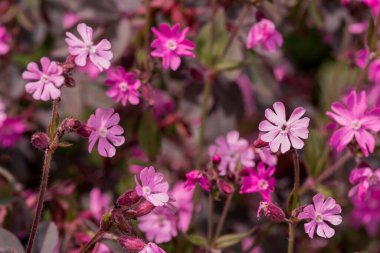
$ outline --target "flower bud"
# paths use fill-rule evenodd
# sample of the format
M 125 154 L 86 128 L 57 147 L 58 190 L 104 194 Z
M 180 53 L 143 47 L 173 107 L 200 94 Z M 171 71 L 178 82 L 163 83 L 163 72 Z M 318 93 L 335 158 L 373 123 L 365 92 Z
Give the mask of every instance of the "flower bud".
M 284 222 L 286 221 L 286 217 L 285 214 L 281 208 L 270 202 L 260 202 L 260 205 L 257 214 L 257 218 L 259 219 L 262 213 L 263 213 L 265 217 L 266 217 L 272 221 L 277 223 Z
M 132 209 L 126 210 L 124 213 L 126 217 L 126 218 L 131 219 L 136 218 L 149 214 L 155 207 L 151 202 L 147 201 L 143 201 L 143 202 L 139 204 L 139 205 Z
M 255 140 L 253 144 L 254 147 L 257 148 L 262 148 L 268 146 L 268 143 L 263 141 L 259 138 Z
M 49 138 L 46 133 L 38 132 L 39 133 L 34 133 L 31 138 L 31 143 L 34 147 L 38 149 L 43 150 L 47 149 L 49 146 Z
M 217 155 L 214 155 L 212 159 L 212 163 L 215 165 L 219 165 L 219 164 L 221 161 L 221 157 Z
M 220 191 L 227 195 L 231 194 L 234 191 L 233 186 L 221 179 L 218 179 L 217 182 L 218 187 Z
M 68 74 L 64 74 L 65 79 L 64 84 L 66 86 L 70 88 L 72 88 L 76 86 L 76 82 L 74 78 L 73 78 L 69 75 Z
M 138 196 L 136 191 L 134 190 L 129 190 L 125 192 L 116 200 L 116 204 L 119 206 L 130 206 L 137 203 L 141 198 L 142 197 Z
M 143 250 L 146 244 L 143 240 L 137 237 L 133 236 L 122 236 L 120 237 L 119 237 L 118 241 L 121 246 L 128 251 L 137 252 Z
M 64 130 L 70 132 L 75 131 L 81 127 L 82 126 L 82 122 L 77 119 L 73 118 L 67 118 L 62 122 L 61 126 Z
M 93 128 L 86 126 L 88 125 L 83 124 L 81 127 L 76 130 L 77 133 L 83 137 L 88 138 L 94 130 L 95 129 L 91 129 Z

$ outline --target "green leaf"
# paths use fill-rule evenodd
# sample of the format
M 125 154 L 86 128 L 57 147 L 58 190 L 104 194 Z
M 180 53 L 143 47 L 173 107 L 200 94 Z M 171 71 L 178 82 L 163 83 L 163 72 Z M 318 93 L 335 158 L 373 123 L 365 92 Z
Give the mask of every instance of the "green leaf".
M 297 194 L 296 196 L 293 191 L 292 191 L 289 196 L 288 199 L 288 211 L 289 213 L 293 210 L 300 205 L 300 198 Z
M 158 127 L 155 120 L 154 119 L 151 111 L 144 113 L 144 115 L 141 123 L 139 129 L 139 140 L 141 147 L 151 161 L 155 160 L 160 151 L 160 136 Z
M 216 65 L 215 69 L 220 71 L 225 70 L 223 71 L 230 70 L 234 70 L 241 67 L 243 63 L 240 61 L 230 61 L 226 62 L 222 62 Z
M 53 141 L 54 136 L 57 131 L 58 128 L 60 124 L 60 119 L 58 113 L 56 113 L 53 117 L 51 123 L 50 125 L 49 123 L 48 130 L 48 134 L 50 142 L 52 139 Z
M 372 51 L 377 51 L 377 36 L 375 32 L 375 22 L 373 16 L 371 16 L 370 19 L 368 31 L 367 36 L 367 45 L 369 45 L 369 49 Z
M 195 234 L 191 234 L 186 237 L 188 241 L 195 245 L 199 246 L 203 248 L 207 248 L 208 242 L 207 244 L 207 240 L 204 236 Z
M 310 174 L 314 177 L 318 176 L 322 171 L 326 164 L 327 159 L 328 155 L 328 147 L 326 144 L 325 140 L 321 134 L 320 132 L 315 129 L 311 129 L 309 133 L 308 141 L 306 142 L 305 149 L 306 164 Z
M 255 228 L 253 228 L 245 232 L 233 234 L 229 234 L 223 235 L 216 239 L 215 244 L 215 248 L 217 249 L 221 249 L 229 247 L 234 245 L 238 243 L 244 238 L 252 234 L 255 230 Z

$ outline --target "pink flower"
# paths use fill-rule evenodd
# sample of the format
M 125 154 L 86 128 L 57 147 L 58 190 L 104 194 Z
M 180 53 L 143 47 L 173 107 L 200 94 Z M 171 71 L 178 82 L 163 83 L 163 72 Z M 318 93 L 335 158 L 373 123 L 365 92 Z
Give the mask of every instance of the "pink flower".
M 228 133 L 225 138 L 224 136 L 216 138 L 215 145 L 210 146 L 208 151 L 210 156 L 218 155 L 221 159 L 218 168 L 220 175 L 226 175 L 227 172 L 235 172 L 239 163 L 246 167 L 254 167 L 254 153 L 249 147 L 248 141 L 239 137 L 239 133 L 236 131 L 232 131 Z
M 275 166 L 277 163 L 277 156 L 275 155 L 271 152 L 269 147 L 265 147 L 261 148 L 253 148 L 254 153 L 257 158 L 264 163 L 269 166 Z
M 164 69 L 168 69 L 169 67 L 174 71 L 178 69 L 181 63 L 181 59 L 180 56 L 195 57 L 194 53 L 191 51 L 195 49 L 195 46 L 193 42 L 185 38 L 190 28 L 186 27 L 181 33 L 179 24 L 177 24 L 172 27 L 164 23 L 159 25 L 159 30 L 152 28 L 152 32 L 154 33 L 157 38 L 151 43 L 151 47 L 154 49 L 151 53 L 151 56 L 156 57 L 162 58 L 162 62 Z
M 93 41 L 93 29 L 85 24 L 82 23 L 77 26 L 77 30 L 81 36 L 82 40 L 78 39 L 76 36 L 69 32 L 66 32 L 66 36 L 67 36 L 65 40 L 68 45 L 68 50 L 71 55 L 75 56 L 75 63 L 79 66 L 85 66 L 87 62 L 88 57 L 92 63 L 101 71 L 109 68 L 111 64 L 110 61 L 114 55 L 110 52 L 111 46 L 110 42 L 106 39 L 102 39 L 99 43 L 95 45 Z
M 197 183 L 205 190 L 209 192 L 212 185 L 211 184 L 207 178 L 201 171 L 197 170 L 194 170 L 187 173 L 186 174 L 186 181 L 184 187 L 187 191 L 189 191 L 195 188 L 196 183 Z
M 140 80 L 137 79 L 137 74 L 134 72 L 127 72 L 121 67 L 116 68 L 118 69 L 108 71 L 107 73 L 108 79 L 104 82 L 110 87 L 106 94 L 110 97 L 117 103 L 121 101 L 122 105 L 126 107 L 127 101 L 136 106 L 139 102 L 139 98 L 140 94 L 139 95 L 138 89 L 140 88 L 141 84 Z
M 1 127 L 4 121 L 7 117 L 7 115 L 5 111 L 5 106 L 1 98 L 0 99 L 0 127 Z
M 342 212 L 340 205 L 336 203 L 334 199 L 330 197 L 324 201 L 325 198 L 320 192 L 313 197 L 313 204 L 307 205 L 303 210 L 298 216 L 298 219 L 306 219 L 310 221 L 304 225 L 305 231 L 309 236 L 310 238 L 314 237 L 315 230 L 320 237 L 327 238 L 331 238 L 335 233 L 334 229 L 329 226 L 329 224 L 336 225 L 341 224 L 342 220 L 342 216 L 338 214 Z
M 176 207 L 177 212 L 176 215 L 178 217 L 177 221 L 177 225 L 178 229 L 182 231 L 184 233 L 186 233 L 190 225 L 192 216 L 193 208 L 193 202 L 192 200 L 194 191 L 187 191 L 184 187 L 185 183 L 183 182 L 178 182 L 174 187 L 171 192 L 172 196 L 176 201 L 172 204 Z
M 155 244 L 153 243 L 149 243 L 144 247 L 145 248 L 138 253 L 166 253 L 166 252 Z
M 88 61 L 84 67 L 78 67 L 78 72 L 85 73 L 86 73 L 89 78 L 93 80 L 94 80 L 98 77 L 101 72 L 99 71 L 98 67 L 94 65 L 91 61 Z
M 366 197 L 370 188 L 376 185 L 380 185 L 380 169 L 378 169 L 374 171 L 372 169 L 368 168 L 358 168 L 352 170 L 350 176 L 349 180 L 352 185 L 357 183 L 349 192 L 349 196 L 352 197 L 354 196 L 360 199 L 360 200 L 364 200 Z
M 249 176 L 242 176 L 242 185 L 240 189 L 240 193 L 243 194 L 258 192 L 262 195 L 263 200 L 267 201 L 271 201 L 270 193 L 274 190 L 275 184 L 275 179 L 273 175 L 275 171 L 275 167 L 271 166 L 266 169 L 264 163 L 260 162 L 257 167 L 257 171 L 253 169 L 249 169 Z
M 265 110 L 265 115 L 268 120 L 262 121 L 259 125 L 259 130 L 263 132 L 260 138 L 261 140 L 269 143 L 269 146 L 272 152 L 277 152 L 281 147 L 281 153 L 286 153 L 292 147 L 296 149 L 302 149 L 304 145 L 303 139 L 307 139 L 309 131 L 308 132 L 308 127 L 310 119 L 308 117 L 300 118 L 305 114 L 305 109 L 301 107 L 297 107 L 292 113 L 289 119 L 290 120 L 286 120 L 286 116 L 284 104 L 281 102 L 277 102 L 273 104 L 274 111 L 269 108 Z
M 0 126 L 0 147 L 6 148 L 13 147 L 22 136 L 22 135 L 26 130 L 26 126 L 22 119 L 18 117 L 7 117 L 2 123 Z
M 10 48 L 9 41 L 10 43 L 10 37 L 5 28 L 5 27 L 0 25 L 0 56 L 3 55 L 7 54 L 9 52 Z
M 90 195 L 90 208 L 91 212 L 94 216 L 96 219 L 101 220 L 103 216 L 110 207 L 111 205 L 111 199 L 109 195 L 107 194 L 102 194 L 101 190 L 100 189 L 96 187 L 91 190 Z
M 139 176 L 141 183 L 141 185 L 136 175 L 135 177 L 136 187 L 136 191 L 138 195 L 143 197 L 150 202 L 155 206 L 163 206 L 169 201 L 169 197 L 168 193 L 169 185 L 167 181 L 166 181 L 161 173 L 156 173 L 154 167 L 150 166 L 151 167 L 146 167 L 140 172 Z
M 330 141 L 330 145 L 336 148 L 338 152 L 340 151 L 350 143 L 355 136 L 356 140 L 365 156 L 374 151 L 375 143 L 375 139 L 371 132 L 376 132 L 380 131 L 380 119 L 378 115 L 378 110 L 367 112 L 367 103 L 366 94 L 363 90 L 358 96 L 356 91 L 352 91 L 347 98 L 345 104 L 338 102 L 334 102 L 331 107 L 333 112 L 326 112 L 327 115 L 338 123 L 342 127 L 335 131 L 331 137 Z
M 355 54 L 355 63 L 359 68 L 364 69 L 366 65 L 368 60 L 369 60 L 370 53 L 368 49 L 366 48 L 365 48 L 358 50 Z
M 267 19 L 262 19 L 262 20 L 253 25 L 250 29 L 247 40 L 246 45 L 247 49 L 260 47 L 264 50 L 272 52 L 276 51 L 280 47 L 281 47 L 283 43 L 283 39 L 281 34 L 275 30 L 276 28 L 273 22 Z
M 65 12 L 63 15 L 63 27 L 64 29 L 68 29 L 72 27 L 76 24 L 77 24 L 80 19 L 79 16 L 72 12 Z
M 64 81 L 63 71 L 62 67 L 58 66 L 56 62 L 52 61 L 48 57 L 44 57 L 40 60 L 42 67 L 42 72 L 39 68 L 38 65 L 34 62 L 29 63 L 26 71 L 24 71 L 22 75 L 23 79 L 28 80 L 34 80 L 34 82 L 27 83 L 25 88 L 27 93 L 33 94 L 33 99 L 47 101 L 51 99 L 55 99 L 59 98 L 61 94 L 60 87 L 63 85 Z
M 89 152 L 91 153 L 93 148 L 95 144 L 99 139 L 98 147 L 98 151 L 101 156 L 106 157 L 113 157 L 116 152 L 115 146 L 121 146 L 125 141 L 125 139 L 122 135 L 124 132 L 123 128 L 119 125 L 120 118 L 118 113 L 114 113 L 114 109 L 110 108 L 108 109 L 98 108 L 95 113 L 91 115 L 87 123 L 87 126 L 95 130 L 90 133 L 89 139 Z
M 352 34 L 361 34 L 365 32 L 367 30 L 368 26 L 368 22 L 366 21 L 362 22 L 359 22 L 350 24 L 348 28 L 349 32 Z
M 380 83 L 380 61 L 379 59 L 375 59 L 377 60 L 372 61 L 369 66 L 368 73 L 368 77 L 369 81 L 370 81 L 376 84 Z
M 378 0 L 362 0 L 362 2 L 370 8 L 372 9 L 372 15 L 376 17 L 379 13 L 380 5 L 380 1 Z

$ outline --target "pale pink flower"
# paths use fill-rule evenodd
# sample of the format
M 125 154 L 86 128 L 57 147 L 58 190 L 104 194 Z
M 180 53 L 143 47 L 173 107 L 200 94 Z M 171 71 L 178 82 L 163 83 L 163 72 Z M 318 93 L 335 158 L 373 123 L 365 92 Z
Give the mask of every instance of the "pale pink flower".
M 0 126 L 0 147 L 6 148 L 13 147 L 19 140 L 22 136 L 22 135 L 27 129 L 27 128 L 23 120 L 19 117 L 7 117 L 2 123 Z
M 142 250 L 138 253 L 166 253 L 165 251 L 155 244 L 150 242 L 151 243 L 146 244 L 143 250 Z
M 305 109 L 301 107 L 297 107 L 292 113 L 289 119 L 290 120 L 286 120 L 286 116 L 284 104 L 281 102 L 275 102 L 273 105 L 274 111 L 269 108 L 265 110 L 265 115 L 267 120 L 262 121 L 259 125 L 259 130 L 263 132 L 260 138 L 261 140 L 269 143 L 269 146 L 272 152 L 276 152 L 281 149 L 281 153 L 285 153 L 290 150 L 290 148 L 298 149 L 302 149 L 304 145 L 303 139 L 307 139 L 309 131 L 308 132 L 308 127 L 310 119 L 307 117 L 300 118 L 305 114 Z
M 281 47 L 283 43 L 283 39 L 281 34 L 277 31 L 275 26 L 273 22 L 267 19 L 262 19 L 262 20 L 253 25 L 250 29 L 247 40 L 246 45 L 247 48 L 257 48 L 259 47 L 267 51 L 272 52 L 276 51 L 280 47 Z
M 68 50 L 71 55 L 75 56 L 75 63 L 79 66 L 85 66 L 87 62 L 87 58 L 101 71 L 109 68 L 111 64 L 110 61 L 114 54 L 110 51 L 111 47 L 110 42 L 106 39 L 102 39 L 98 44 L 94 44 L 93 39 L 93 29 L 85 24 L 83 22 L 77 26 L 77 30 L 83 40 L 77 38 L 76 36 L 69 32 L 66 32 L 66 36 L 67 36 L 65 40 L 68 45 Z
M 195 57 L 194 53 L 192 51 L 196 48 L 193 42 L 185 38 L 189 30 L 187 26 L 181 33 L 179 24 L 177 24 L 172 27 L 164 23 L 159 25 L 159 30 L 152 28 L 152 32 L 154 33 L 157 38 L 151 43 L 151 47 L 154 49 L 151 53 L 152 56 L 162 58 L 162 62 L 164 69 L 168 69 L 169 67 L 174 71 L 178 69 L 181 63 L 181 59 L 180 56 Z
M 380 83 L 380 61 L 379 59 L 375 59 L 377 60 L 374 60 L 370 63 L 368 71 L 368 77 L 369 81 L 370 81 L 376 84 Z
M 133 105 L 137 105 L 140 100 L 140 94 L 138 90 L 140 88 L 141 84 L 140 80 L 137 78 L 137 74 L 134 72 L 127 72 L 121 67 L 119 67 L 114 70 L 111 70 L 107 72 L 108 79 L 104 82 L 110 87 L 106 93 L 108 97 L 112 98 L 116 103 L 121 102 L 123 106 L 126 106 L 128 101 Z
M 72 12 L 65 12 L 63 15 L 63 27 L 64 29 L 68 29 L 72 27 L 79 22 L 80 18 L 79 16 Z
M 5 28 L 5 27 L 0 25 L 0 56 L 8 53 L 10 49 L 10 44 L 9 46 L 10 41 L 10 37 Z
M 79 67 L 77 68 L 78 72 L 85 73 L 86 73 L 89 78 L 93 80 L 94 80 L 98 77 L 101 72 L 99 71 L 98 67 L 94 65 L 91 61 L 87 61 L 86 65 L 83 67 Z
M 365 167 L 367 168 L 360 168 L 354 169 L 352 170 L 350 175 L 349 180 L 352 185 L 356 184 L 349 192 L 349 196 L 352 197 L 356 197 L 362 200 L 366 199 L 366 197 L 371 187 L 378 185 L 380 186 L 380 169 L 374 170 L 374 172 L 371 168 Z
M 332 112 L 326 112 L 327 115 L 338 123 L 342 127 L 335 131 L 331 137 L 330 141 L 330 145 L 336 148 L 338 152 L 342 150 L 345 147 L 355 138 L 365 156 L 374 151 L 375 145 L 375 138 L 371 132 L 376 132 L 380 131 L 380 121 L 379 112 L 377 109 L 367 112 L 367 100 L 365 91 L 361 91 L 359 95 L 353 90 L 348 96 L 345 103 L 335 102 L 331 105 Z
M 169 191 L 169 186 L 168 182 L 164 178 L 164 176 L 160 173 L 156 173 L 154 167 L 150 166 L 151 167 L 146 167 L 139 173 L 139 177 L 135 176 L 136 187 L 136 191 L 138 195 L 143 197 L 150 202 L 155 206 L 164 206 L 169 200 L 168 189 Z M 142 183 L 139 182 L 138 177 Z
M 269 166 L 273 166 L 277 165 L 277 156 L 271 152 L 271 151 L 269 147 L 264 147 L 260 148 L 253 148 L 254 154 L 255 154 L 255 158 L 257 158 L 264 163 Z
M 340 205 L 336 203 L 334 199 L 330 197 L 325 200 L 325 198 L 320 192 L 313 197 L 313 204 L 307 205 L 303 210 L 298 216 L 298 219 L 305 219 L 310 221 L 304 225 L 305 231 L 309 236 L 309 237 L 313 239 L 315 231 L 321 237 L 326 238 L 330 238 L 334 236 L 335 230 L 328 225 L 337 225 L 341 224 L 342 220 L 342 216 L 338 214 L 342 212 Z
M 187 191 L 194 189 L 197 183 L 205 190 L 209 192 L 212 185 L 205 175 L 201 171 L 197 170 L 194 170 L 187 173 L 186 174 L 186 181 L 184 187 Z
M 91 153 L 93 148 L 95 144 L 99 141 L 98 146 L 98 151 L 101 156 L 106 157 L 113 157 L 116 152 L 115 146 L 117 147 L 122 145 L 126 141 L 123 135 L 124 129 L 119 125 L 120 117 L 118 113 L 114 113 L 114 109 L 110 108 L 108 109 L 98 108 L 95 113 L 91 115 L 87 123 L 87 126 L 95 130 L 90 133 L 89 139 L 89 152 Z
M 229 172 L 235 172 L 239 163 L 243 166 L 248 167 L 254 167 L 254 153 L 249 147 L 248 141 L 244 139 L 239 137 L 239 132 L 235 131 L 230 131 L 232 132 L 227 133 L 226 137 L 223 136 L 219 137 L 215 140 L 215 144 L 210 146 L 208 150 L 210 156 L 218 155 L 221 159 L 218 168 L 220 175 L 225 175 Z
M 103 216 L 106 212 L 111 206 L 111 197 L 107 194 L 103 194 L 100 189 L 96 187 L 91 190 L 89 202 L 91 214 L 92 213 L 96 219 L 101 220 Z
M 27 70 L 22 73 L 22 78 L 26 80 L 33 80 L 33 82 L 27 83 L 25 89 L 27 93 L 33 94 L 33 99 L 47 101 L 51 99 L 56 99 L 60 97 L 61 93 L 60 89 L 64 82 L 63 69 L 55 62 L 46 57 L 44 57 L 40 60 L 42 68 L 42 72 L 38 66 L 35 62 L 28 63 Z
M 352 34 L 361 34 L 365 32 L 367 30 L 368 26 L 368 22 L 366 21 L 362 22 L 359 22 L 350 24 L 348 28 L 349 32 Z
M 194 190 L 188 191 L 184 188 L 185 183 L 181 181 L 176 184 L 173 188 L 171 192 L 172 197 L 176 200 L 173 204 L 177 211 L 176 215 L 177 217 L 177 225 L 178 229 L 182 231 L 184 233 L 186 233 L 190 225 L 192 216 L 193 208 L 193 200 L 192 202 Z
M 253 168 L 248 170 L 249 175 L 242 177 L 242 184 L 240 189 L 240 193 L 243 194 L 259 192 L 265 201 L 271 201 L 270 193 L 274 190 L 276 181 L 273 175 L 275 171 L 275 166 L 270 166 L 266 169 L 264 163 L 260 162 L 257 167 L 257 171 Z

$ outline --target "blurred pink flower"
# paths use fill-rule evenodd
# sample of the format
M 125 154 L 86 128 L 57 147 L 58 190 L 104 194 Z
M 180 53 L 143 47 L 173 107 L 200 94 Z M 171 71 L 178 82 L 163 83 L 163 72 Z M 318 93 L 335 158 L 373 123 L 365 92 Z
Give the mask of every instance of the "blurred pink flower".
M 96 66 L 98 67 L 99 71 L 102 71 L 109 68 L 111 64 L 110 61 L 114 55 L 110 50 L 111 46 L 110 42 L 106 39 L 102 39 L 98 44 L 94 45 L 93 38 L 93 29 L 85 24 L 82 23 L 77 26 L 77 30 L 81 36 L 82 40 L 78 39 L 76 36 L 69 32 L 66 32 L 66 36 L 67 36 L 65 40 L 68 45 L 68 50 L 71 55 L 75 56 L 75 63 L 79 66 L 85 66 L 87 62 L 87 58 Z
M 103 194 L 100 189 L 96 187 L 91 190 L 90 195 L 90 201 L 89 203 L 91 212 L 97 220 L 101 220 L 103 216 L 110 207 L 111 205 L 111 199 L 109 195 L 107 194 Z
M 313 197 L 313 204 L 307 205 L 303 210 L 298 216 L 298 219 L 306 219 L 310 221 L 304 225 L 305 231 L 309 236 L 309 237 L 313 239 L 315 231 L 321 237 L 325 238 L 329 238 L 333 237 L 335 233 L 334 229 L 329 226 L 329 224 L 336 225 L 341 224 L 342 220 L 342 216 L 338 214 L 342 212 L 340 205 L 336 203 L 334 199 L 330 197 L 325 200 L 325 198 L 320 192 Z
M 27 70 L 23 72 L 22 77 L 25 80 L 34 80 L 34 82 L 27 83 L 25 89 L 27 93 L 33 94 L 33 99 L 47 101 L 51 99 L 56 99 L 60 97 L 61 93 L 60 88 L 64 82 L 63 69 L 55 62 L 46 57 L 42 57 L 40 61 L 42 68 L 42 72 L 38 66 L 35 62 L 28 63 Z
M 140 88 L 141 84 L 140 80 L 137 79 L 137 74 L 134 72 L 127 72 L 121 67 L 119 67 L 114 70 L 109 70 L 107 73 L 108 78 L 104 83 L 110 87 L 106 93 L 108 97 L 112 98 L 116 103 L 121 102 L 123 106 L 126 106 L 128 100 L 132 105 L 137 105 L 140 100 L 140 94 L 138 90 Z
M 118 113 L 114 113 L 114 109 L 110 108 L 108 109 L 98 108 L 95 113 L 91 115 L 87 123 L 87 126 L 95 130 L 90 133 L 89 139 L 89 152 L 91 153 L 95 144 L 99 139 L 98 147 L 98 151 L 101 156 L 106 157 L 113 157 L 116 152 L 115 146 L 117 147 L 122 145 L 126 141 L 123 135 L 124 129 L 119 125 L 120 118 Z
M 13 147 L 22 136 L 22 135 L 26 130 L 26 126 L 23 120 L 19 117 L 7 117 L 2 123 L 0 126 L 0 147 L 6 148 Z
M 10 37 L 5 28 L 5 27 L 0 25 L 0 56 L 3 55 L 7 54 L 9 52 L 10 48 L 9 41 L 10 43 Z
M 375 139 L 371 131 L 376 132 L 380 131 L 380 121 L 379 112 L 377 109 L 367 112 L 367 100 L 365 91 L 360 92 L 358 96 L 356 91 L 352 91 L 347 98 L 344 104 L 340 102 L 334 102 L 331 106 L 332 112 L 326 112 L 327 115 L 338 123 L 342 127 L 335 131 L 331 137 L 330 141 L 330 145 L 336 148 L 338 152 L 340 151 L 350 143 L 355 136 L 355 138 L 365 156 L 374 151 L 375 145 Z
M 1 98 L 0 99 L 0 128 L 7 116 L 6 112 L 5 111 L 5 106 Z
M 350 24 L 348 28 L 349 32 L 352 34 L 361 34 L 365 32 L 367 30 L 368 26 L 368 22 L 366 21 L 362 22 L 359 22 Z
M 274 190 L 276 181 L 273 175 L 275 171 L 275 166 L 270 166 L 266 170 L 264 163 L 260 162 L 257 167 L 257 172 L 254 168 L 249 170 L 249 176 L 242 176 L 242 184 L 240 189 L 240 193 L 243 194 L 259 192 L 261 195 L 264 201 L 270 201 L 271 199 L 270 193 Z
M 357 183 L 349 192 L 349 196 L 352 197 L 356 197 L 360 199 L 360 200 L 364 200 L 368 194 L 370 188 L 377 185 L 380 185 L 380 169 L 374 170 L 374 172 L 371 168 L 365 167 L 367 168 L 361 168 L 353 169 L 351 172 L 349 179 L 350 183 L 353 185 Z
M 372 9 L 372 15 L 376 17 L 379 13 L 380 5 L 380 0 L 362 0 L 362 2 L 370 8 Z
M 155 244 L 150 242 L 151 243 L 149 243 L 144 247 L 145 248 L 138 253 L 166 253 L 165 251 Z
M 196 183 L 200 183 L 198 184 L 205 190 L 209 192 L 212 185 L 211 184 L 207 178 L 201 171 L 197 170 L 194 170 L 187 173 L 186 174 L 186 181 L 184 187 L 187 191 L 189 191 L 195 188 Z
M 281 34 L 277 31 L 275 26 L 273 22 L 267 19 L 262 19 L 262 20 L 253 25 L 250 29 L 247 40 L 246 45 L 247 48 L 255 48 L 259 47 L 267 51 L 272 52 L 276 51 L 280 47 L 281 47 L 283 43 L 283 39 Z
M 257 158 L 264 163 L 269 166 L 275 166 L 277 163 L 277 156 L 275 155 L 271 152 L 269 147 L 265 147 L 261 148 L 253 148 L 254 154 L 255 154 L 255 158 Z
M 230 131 L 232 132 L 227 133 L 226 137 L 222 136 L 217 138 L 214 145 L 210 145 L 208 152 L 211 157 L 218 155 L 221 159 L 218 168 L 220 175 L 226 175 L 227 172 L 235 172 L 239 162 L 240 162 L 242 166 L 249 167 L 254 167 L 254 153 L 249 147 L 248 141 L 244 139 L 239 137 L 239 132 L 235 131 Z
M 186 27 L 181 33 L 179 24 L 177 24 L 172 27 L 164 23 L 159 25 L 159 30 L 152 28 L 153 32 L 157 38 L 151 43 L 151 47 L 154 49 L 151 53 L 152 56 L 162 58 L 162 62 L 164 69 L 168 69 L 169 67 L 174 71 L 178 69 L 181 63 L 181 59 L 180 56 L 195 57 L 195 55 L 192 51 L 196 48 L 193 42 L 185 38 L 190 28 Z
M 78 72 L 86 73 L 90 79 L 94 80 L 98 77 L 101 72 L 99 71 L 98 67 L 94 65 L 91 61 L 87 61 L 86 65 L 83 67 L 78 67 Z
M 263 251 L 260 246 L 256 246 L 252 247 L 254 245 L 255 241 L 256 240 L 252 237 L 247 238 L 243 239 L 241 243 L 242 243 L 242 248 L 244 252 L 251 253 L 263 253 Z
M 358 50 L 355 54 L 355 63 L 359 68 L 364 69 L 367 63 L 370 54 L 368 49 L 366 48 L 365 48 Z
M 171 192 L 172 197 L 176 200 L 173 204 L 176 208 L 177 212 L 176 214 L 177 218 L 177 225 L 178 229 L 182 231 L 184 233 L 186 233 L 190 225 L 193 209 L 193 200 L 192 202 L 194 190 L 188 191 L 184 188 L 185 183 L 181 181 L 176 184 L 173 188 Z
M 143 197 L 150 202 L 155 206 L 164 206 L 169 200 L 168 189 L 169 191 L 169 186 L 168 182 L 164 178 L 164 176 L 160 173 L 156 173 L 154 167 L 150 166 L 151 167 L 146 167 L 141 171 L 139 175 L 140 181 L 139 181 L 137 176 L 135 176 L 136 187 L 136 191 L 138 195 Z M 141 185 L 140 183 L 141 180 Z
M 380 61 L 379 59 L 375 59 L 377 60 L 374 60 L 370 63 L 368 71 L 368 77 L 369 81 L 370 81 L 376 84 L 380 83 Z
M 79 16 L 72 12 L 65 12 L 63 15 L 63 27 L 64 29 L 68 29 L 72 27 L 79 22 L 80 19 Z
M 277 152 L 281 148 L 281 153 L 286 153 L 292 147 L 296 149 L 302 149 L 304 145 L 303 139 L 307 139 L 309 131 L 308 132 L 308 127 L 310 119 L 307 117 L 300 118 L 305 114 L 305 109 L 301 107 L 297 107 L 292 113 L 289 119 L 290 120 L 286 120 L 286 116 L 284 104 L 281 102 L 275 102 L 273 105 L 274 111 L 269 108 L 265 110 L 265 116 L 268 120 L 262 121 L 259 125 L 259 130 L 263 132 L 260 138 L 261 140 L 269 143 L 269 146 L 272 152 Z

